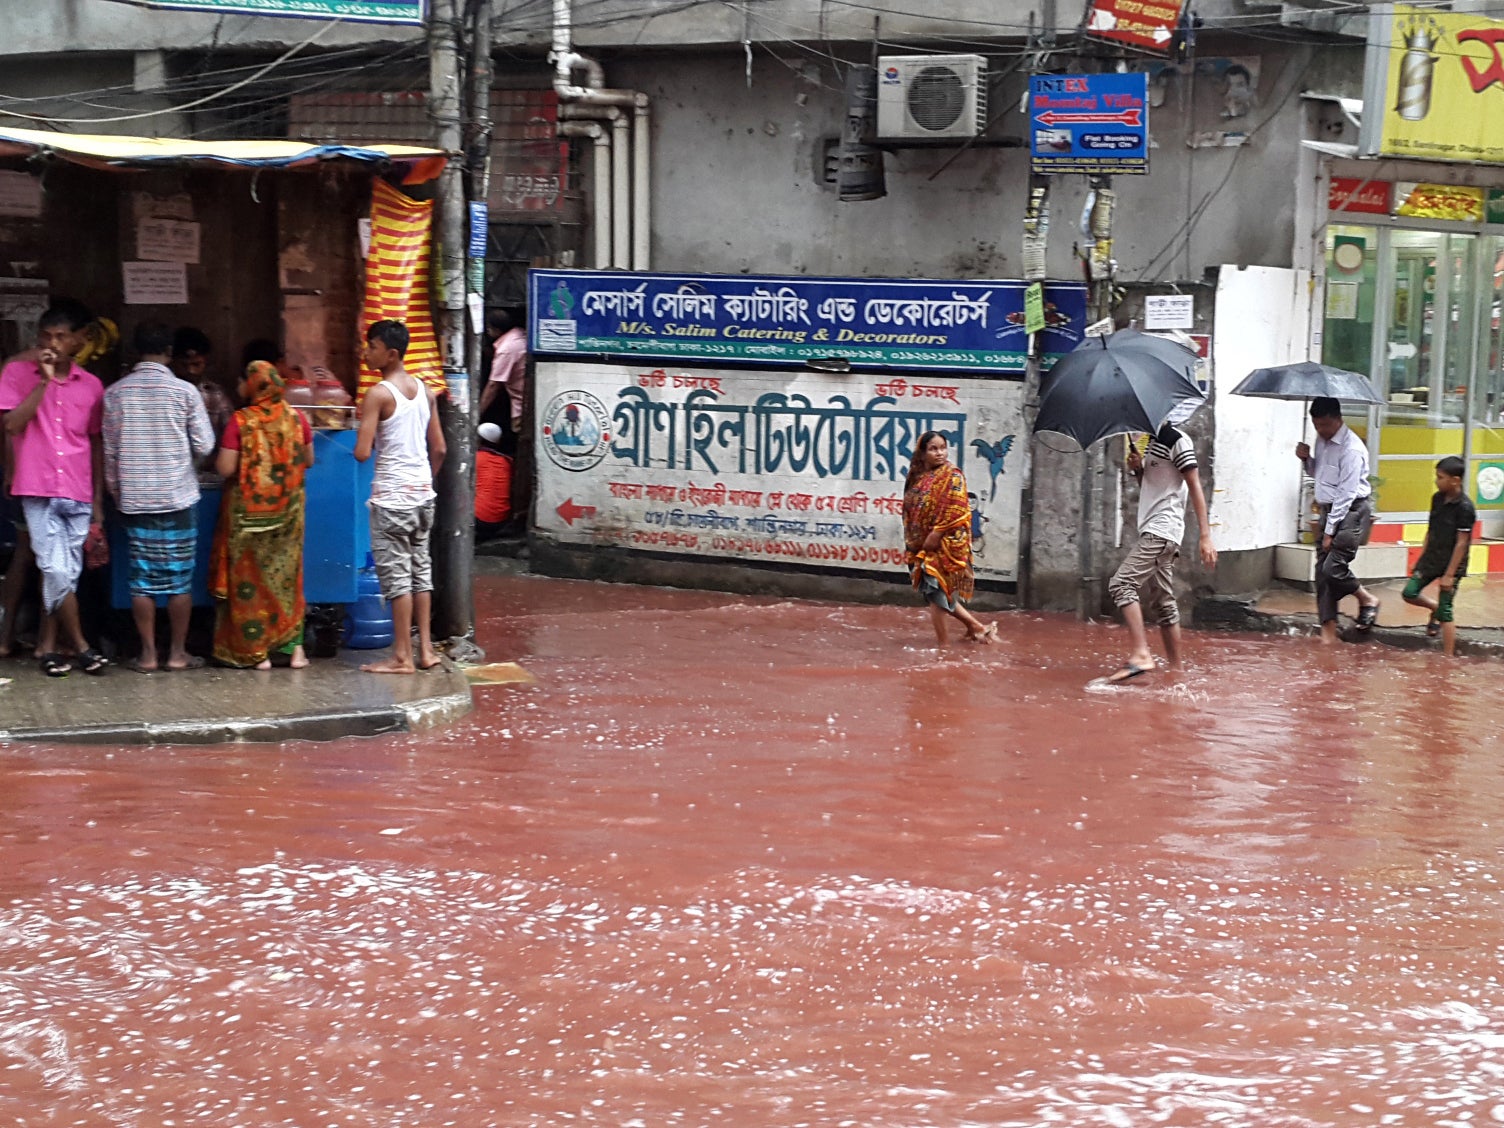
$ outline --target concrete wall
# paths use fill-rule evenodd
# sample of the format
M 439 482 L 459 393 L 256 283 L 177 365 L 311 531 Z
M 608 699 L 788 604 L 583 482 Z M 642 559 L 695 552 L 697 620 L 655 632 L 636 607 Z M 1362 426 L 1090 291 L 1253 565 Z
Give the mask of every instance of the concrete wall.
M 1264 267 L 1223 267 L 1217 287 L 1217 330 L 1213 344 L 1217 487 L 1209 501 L 1218 551 L 1230 554 L 1258 550 L 1294 538 L 1301 474 L 1292 452 L 1302 433 L 1304 403 L 1233 396 L 1232 390 L 1252 369 L 1305 359 L 1310 317 L 1310 280 L 1308 272 Z M 1231 582 L 1238 564 L 1235 555 L 1226 562 Z
M 1042 26 L 1041 12 L 1055 11 L 1053 25 L 1067 39 L 1081 17 L 1078 4 L 1043 5 L 1035 0 L 869 0 L 843 4 L 828 0 L 763 0 L 734 4 L 713 0 L 691 5 L 680 0 L 574 0 L 575 40 L 583 47 L 657 46 L 674 48 L 715 44 L 868 41 L 878 37 L 889 42 L 949 36 L 954 40 L 934 50 L 969 50 L 992 41 L 1025 38 L 1033 15 L 1036 28 Z M 0 40 L 0 54 L 61 54 L 79 51 L 265 47 L 282 48 L 309 38 L 322 28 L 317 20 L 146 9 L 116 0 L 13 0 L 7 7 L 6 36 Z M 546 0 L 494 0 L 496 40 L 511 46 L 547 43 L 552 28 L 552 4 Z M 421 29 L 352 23 L 330 29 L 318 38 L 322 47 L 405 42 L 421 37 Z M 1204 19 L 1245 13 L 1237 0 L 1207 0 L 1196 9 Z
M 644 90 L 653 98 L 654 266 L 660 269 L 945 277 L 1018 277 L 1020 228 L 1028 177 L 1027 150 L 995 147 L 893 149 L 886 157 L 888 195 L 880 200 L 843 204 L 820 178 L 825 140 L 837 136 L 844 112 L 840 73 L 832 61 L 807 55 L 754 55 L 749 82 L 744 54 L 737 52 L 614 60 L 608 71 L 609 83 Z M 1308 49 L 1258 44 L 1258 51 L 1228 43 L 1223 57 L 1257 61 L 1260 96 L 1243 117 L 1227 119 L 1221 84 L 1206 77 L 1179 76 L 1167 83 L 1165 103 L 1151 114 L 1151 175 L 1119 177 L 1115 252 L 1124 281 L 1195 280 L 1219 263 L 1289 266 L 1294 233 L 1294 181 L 1282 172 L 1295 166 L 1304 115 L 1298 99 L 1287 96 L 1311 58 Z M 1072 249 L 1087 188 L 1083 176 L 1055 177 L 1049 263 L 1054 277 L 1080 277 Z M 1023 141 L 1024 116 L 1007 109 L 989 133 L 989 141 Z M 1239 131 L 1250 137 L 1242 147 L 1188 147 L 1188 139 Z M 1023 83 L 1009 81 L 993 99 L 994 106 L 1016 106 Z

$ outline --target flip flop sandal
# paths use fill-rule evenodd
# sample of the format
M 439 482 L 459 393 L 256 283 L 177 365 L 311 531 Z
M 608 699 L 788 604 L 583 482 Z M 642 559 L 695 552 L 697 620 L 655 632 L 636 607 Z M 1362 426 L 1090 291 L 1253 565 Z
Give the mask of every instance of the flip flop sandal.
M 166 672 L 176 673 L 191 670 L 201 669 L 206 665 L 206 661 L 203 657 L 190 655 L 184 666 L 173 666 L 169 665 L 162 667 Z
M 1381 606 L 1378 602 L 1374 604 L 1362 607 L 1359 612 L 1356 622 L 1357 629 L 1364 631 L 1370 630 L 1375 623 Z
M 91 648 L 78 655 L 76 660 L 79 664 L 78 668 L 86 674 L 93 676 L 103 676 L 107 671 L 109 664 L 108 660 L 98 651 Z
M 1125 665 L 1116 672 L 1105 679 L 1107 683 L 1113 685 L 1122 684 L 1154 671 L 1154 667 L 1148 667 L 1138 666 L 1130 663 Z
M 1441 623 L 1435 617 L 1428 620 L 1425 630 L 1426 637 L 1431 638 L 1438 638 L 1441 632 Z
M 39 658 L 39 667 L 48 678 L 66 678 L 72 670 L 70 662 L 59 654 L 48 654 Z

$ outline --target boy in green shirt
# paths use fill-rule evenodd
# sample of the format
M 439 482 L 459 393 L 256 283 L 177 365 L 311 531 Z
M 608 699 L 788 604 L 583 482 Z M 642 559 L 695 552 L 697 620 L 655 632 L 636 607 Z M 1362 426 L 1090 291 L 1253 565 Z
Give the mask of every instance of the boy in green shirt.
M 1462 458 L 1450 456 L 1437 461 L 1435 475 L 1437 493 L 1433 496 L 1425 547 L 1402 594 L 1407 603 L 1428 608 L 1432 615 L 1426 629 L 1429 637 L 1442 636 L 1444 654 L 1449 657 L 1455 652 L 1455 626 L 1453 620 L 1453 599 L 1457 582 L 1465 576 L 1472 532 L 1476 519 L 1475 507 L 1465 494 L 1463 484 L 1466 468 Z M 1436 599 L 1421 595 L 1421 591 L 1434 581 L 1438 584 Z

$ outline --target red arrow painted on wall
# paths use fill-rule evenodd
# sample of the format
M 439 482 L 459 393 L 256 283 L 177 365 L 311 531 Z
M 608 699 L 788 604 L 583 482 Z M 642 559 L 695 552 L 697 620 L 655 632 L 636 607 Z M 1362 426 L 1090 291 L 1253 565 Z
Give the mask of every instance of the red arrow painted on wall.
M 596 514 L 596 507 L 576 505 L 571 497 L 567 499 L 557 507 L 556 512 L 571 528 L 576 519 L 592 517 Z

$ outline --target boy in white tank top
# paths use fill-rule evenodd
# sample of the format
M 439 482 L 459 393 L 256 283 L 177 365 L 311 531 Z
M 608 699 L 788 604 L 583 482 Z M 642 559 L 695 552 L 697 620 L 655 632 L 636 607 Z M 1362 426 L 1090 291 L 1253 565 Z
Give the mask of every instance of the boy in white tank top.
M 383 381 L 368 390 L 361 402 L 355 457 L 362 462 L 377 454 L 370 502 L 372 551 L 383 596 L 392 608 L 394 635 L 391 659 L 361 666 L 367 672 L 406 674 L 435 667 L 440 661 L 431 639 L 432 574 L 430 544 L 435 511 L 433 482 L 447 452 L 432 391 L 404 370 L 403 359 L 410 337 L 402 322 L 385 320 L 372 324 L 367 333 L 366 364 L 382 373 Z M 415 661 L 410 636 L 415 621 L 419 631 L 419 651 Z

